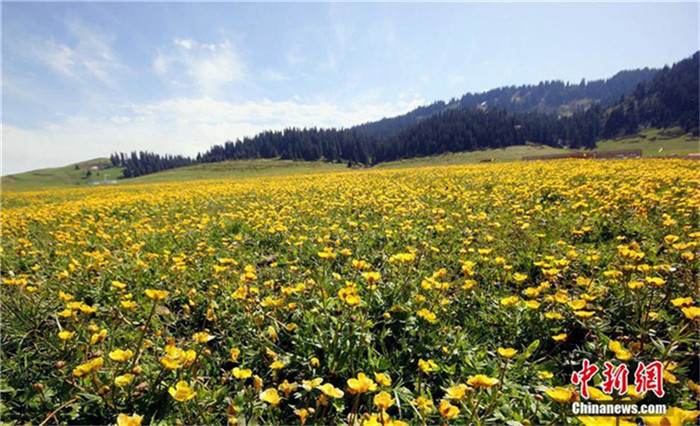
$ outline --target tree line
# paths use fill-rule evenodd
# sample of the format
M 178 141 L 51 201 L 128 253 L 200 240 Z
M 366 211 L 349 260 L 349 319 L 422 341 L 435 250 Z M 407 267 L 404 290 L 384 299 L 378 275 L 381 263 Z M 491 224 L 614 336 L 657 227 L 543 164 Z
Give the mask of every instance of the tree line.
M 599 102 L 589 102 L 583 107 L 565 114 L 546 108 L 515 108 L 507 103 L 497 107 L 481 104 L 470 106 L 479 99 L 465 95 L 459 102 L 465 106 L 447 108 L 445 103 L 439 102 L 414 110 L 413 114 L 378 121 L 375 129 L 361 126 L 348 129 L 290 128 L 280 131 L 266 131 L 254 136 L 214 146 L 194 158 L 178 155 L 161 155 L 148 152 L 116 153 L 111 156 L 112 165 L 124 167 L 124 177 L 133 177 L 197 163 L 207 163 L 238 159 L 277 158 L 293 160 L 345 162 L 370 166 L 381 162 L 453 152 L 468 151 L 534 143 L 558 147 L 594 149 L 598 140 L 635 133 L 645 127 L 662 127 L 680 126 L 686 131 L 698 134 L 698 86 L 699 52 L 691 57 L 656 72 L 652 79 L 639 82 L 631 93 L 622 96 L 612 105 L 606 108 Z M 574 90 L 555 91 L 546 90 L 537 103 L 554 105 L 589 92 L 616 92 L 602 83 L 582 83 Z M 619 74 L 612 79 L 616 91 L 631 82 Z M 560 82 L 548 82 L 535 87 L 544 88 L 561 87 Z M 511 89 L 506 88 L 488 92 L 494 94 L 511 93 Z M 635 79 L 643 79 L 646 73 L 635 74 Z

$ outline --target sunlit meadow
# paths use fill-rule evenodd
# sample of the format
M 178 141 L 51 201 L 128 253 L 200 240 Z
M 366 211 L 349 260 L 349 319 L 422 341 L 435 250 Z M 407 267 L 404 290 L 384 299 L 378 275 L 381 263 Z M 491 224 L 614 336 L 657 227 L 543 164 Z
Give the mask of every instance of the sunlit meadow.
M 693 382 L 698 375 L 698 258 L 700 189 L 697 162 L 678 160 L 639 160 L 617 161 L 569 160 L 270 177 L 57 190 L 2 194 L 2 382 L 2 420 L 7 423 L 84 424 L 361 424 L 365 425 L 440 424 L 694 424 L 700 387 Z M 574 416 L 569 406 L 581 398 L 570 379 L 585 358 L 601 366 L 606 361 L 626 363 L 633 372 L 637 362 L 663 361 L 665 397 L 645 394 L 608 395 L 600 392 L 600 376 L 591 384 L 591 399 L 668 404 L 667 416 L 606 418 Z

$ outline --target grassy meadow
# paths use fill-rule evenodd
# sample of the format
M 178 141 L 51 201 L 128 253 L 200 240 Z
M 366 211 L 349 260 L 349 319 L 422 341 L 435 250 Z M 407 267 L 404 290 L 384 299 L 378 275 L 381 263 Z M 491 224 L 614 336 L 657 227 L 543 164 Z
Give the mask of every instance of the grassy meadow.
M 693 424 L 698 415 L 698 265 L 700 171 L 693 160 L 565 160 L 537 162 L 500 163 L 386 169 L 333 171 L 329 165 L 303 166 L 295 174 L 236 171 L 246 179 L 230 179 L 230 170 L 176 170 L 162 183 L 157 175 L 130 185 L 3 192 L 2 261 L 0 411 L 6 424 L 334 424 L 399 426 L 409 424 L 583 424 L 656 425 Z M 652 392 L 605 390 L 601 372 L 589 382 L 590 401 L 668 405 L 665 416 L 590 417 L 573 415 L 572 403 L 586 399 L 570 380 L 585 358 L 602 369 L 604 363 L 626 364 L 632 373 L 640 363 L 663 363 L 663 398 Z M 227 179 L 175 181 L 219 176 Z
M 210 179 L 237 179 L 262 176 L 281 176 L 299 174 L 342 171 L 347 169 L 347 163 L 311 162 L 274 159 L 251 159 L 192 165 L 129 179 L 120 179 L 119 185 L 161 182 L 175 182 Z M 16 191 L 31 191 L 49 188 L 87 186 L 89 181 L 101 181 L 107 174 L 107 179 L 118 179 L 122 177 L 122 168 L 113 168 L 106 157 L 63 167 L 39 170 L 2 177 L 2 189 Z M 470 152 L 448 153 L 441 155 L 408 159 L 378 164 L 374 169 L 394 169 L 453 165 L 477 163 L 486 161 L 501 162 L 516 162 L 527 156 L 541 156 L 574 152 L 578 151 L 551 147 L 543 145 L 524 145 Z M 633 136 L 611 140 L 599 141 L 596 151 L 608 151 L 630 149 L 641 149 L 644 156 L 680 156 L 700 152 L 700 140 L 675 128 L 669 129 L 647 129 Z M 86 179 L 85 174 L 90 165 L 98 165 L 103 169 Z
M 87 186 L 90 181 L 114 180 L 123 177 L 123 169 L 118 167 L 113 167 L 108 158 L 98 158 L 91 160 L 56 168 L 50 168 L 31 171 L 2 177 L 1 185 L 3 190 L 28 191 L 49 188 Z M 90 170 L 90 176 L 86 177 L 87 172 L 91 166 L 97 166 L 101 170 Z

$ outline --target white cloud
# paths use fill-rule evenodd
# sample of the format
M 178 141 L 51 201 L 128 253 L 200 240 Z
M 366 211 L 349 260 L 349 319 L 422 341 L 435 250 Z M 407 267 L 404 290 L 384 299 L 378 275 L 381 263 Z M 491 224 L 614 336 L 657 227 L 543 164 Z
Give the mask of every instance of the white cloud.
M 153 62 L 153 70 L 159 75 L 169 81 L 176 81 L 181 84 L 193 84 L 202 94 L 213 95 L 223 86 L 230 83 L 242 81 L 246 78 L 246 67 L 234 44 L 228 40 L 215 44 L 206 44 L 188 39 L 174 39 L 172 45 L 160 50 Z
M 192 40 L 188 39 L 175 39 L 173 43 L 188 50 L 192 49 L 195 44 L 196 43 Z
M 394 102 L 361 101 L 346 107 L 324 101 L 310 102 L 297 99 L 286 101 L 270 101 L 232 103 L 207 97 L 189 98 L 175 98 L 155 103 L 132 105 L 110 116 L 71 116 L 61 122 L 35 129 L 24 129 L 9 125 L 3 125 L 2 170 L 3 175 L 40 168 L 60 166 L 87 159 L 106 156 L 115 151 L 147 150 L 162 153 L 194 155 L 208 149 L 211 145 L 254 135 L 262 130 L 290 127 L 346 127 L 403 113 L 425 103 L 422 98 L 405 96 Z
M 263 71 L 260 75 L 263 80 L 280 82 L 278 81 L 286 81 L 290 79 L 284 74 L 278 71 L 270 69 L 268 69 Z
M 14 46 L 17 53 L 48 67 L 57 73 L 81 81 L 87 78 L 93 78 L 113 87 L 117 85 L 114 76 L 124 72 L 125 68 L 118 59 L 111 46 L 114 38 L 103 32 L 99 28 L 87 26 L 79 20 L 74 20 L 66 23 L 67 33 L 72 40 L 63 42 L 57 42 L 51 39 L 44 39 L 32 38 L 20 41 Z

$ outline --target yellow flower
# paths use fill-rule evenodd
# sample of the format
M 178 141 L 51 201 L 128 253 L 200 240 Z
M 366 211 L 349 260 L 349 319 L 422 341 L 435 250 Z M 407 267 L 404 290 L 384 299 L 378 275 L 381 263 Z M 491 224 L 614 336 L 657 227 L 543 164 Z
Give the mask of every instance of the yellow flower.
M 688 380 L 687 383 L 688 388 L 696 395 L 696 397 L 700 396 L 700 385 L 699 385 L 695 383 L 691 380 Z
M 165 299 L 169 294 L 169 292 L 164 290 L 160 290 L 149 289 L 145 290 L 145 292 L 146 296 L 151 300 L 156 301 L 161 301 Z
M 125 350 L 117 349 L 116 350 L 111 352 L 108 354 L 109 358 L 116 362 L 123 363 L 129 360 L 133 355 L 133 351 L 129 349 Z
M 77 366 L 73 371 L 73 375 L 76 377 L 83 377 L 96 371 L 102 368 L 104 364 L 104 360 L 101 356 L 86 363 Z
M 357 378 L 353 378 L 346 380 L 349 387 L 349 392 L 352 394 L 360 394 L 365 393 L 369 391 L 375 391 L 377 387 L 376 383 L 371 379 L 367 377 L 364 373 L 359 373 Z
M 317 368 L 320 366 L 320 362 L 318 358 L 314 357 L 310 360 L 310 366 L 313 368 Z
M 391 422 L 389 415 L 384 412 L 377 414 L 365 415 L 362 422 L 362 426 L 393 426 L 393 422 Z
M 58 315 L 65 318 L 70 317 L 73 315 L 73 311 L 72 310 L 67 308 L 59 312 Z
M 97 308 L 86 304 L 82 303 L 79 308 L 79 309 L 81 312 L 86 314 L 89 315 L 94 313 L 97 312 Z
M 632 281 L 627 284 L 627 286 L 632 290 L 636 290 L 642 288 L 644 285 L 645 284 L 641 281 Z
M 686 307 L 688 308 L 683 308 L 681 309 L 687 319 L 694 320 L 700 316 L 700 308 L 698 307 Z
M 303 380 L 302 383 L 302 387 L 307 390 L 310 390 L 317 387 L 323 382 L 323 378 L 314 378 L 316 379 L 308 380 Z
M 262 390 L 263 383 L 262 379 L 257 375 L 254 375 L 253 378 L 253 384 L 256 391 L 260 391 L 261 388 Z
M 400 253 L 390 257 L 390 260 L 389 260 L 391 264 L 408 264 L 414 261 L 415 259 L 415 255 L 411 253 Z
M 295 414 L 300 417 L 300 421 L 301 425 L 305 425 L 306 422 L 310 413 L 308 412 L 310 411 L 305 408 L 301 408 L 303 409 L 298 409 L 294 410 Z
M 318 387 L 326 396 L 338 399 L 343 397 L 344 393 L 343 391 L 335 387 L 331 384 L 329 382 Z
M 533 300 L 529 300 L 531 301 L 525 301 L 524 304 L 530 309 L 531 309 L 535 310 L 539 308 L 541 304 L 540 302 Z
M 410 402 L 412 403 L 411 404 L 415 406 L 418 410 L 422 412 L 429 413 L 431 412 L 434 406 L 433 401 L 432 401 L 421 396 Z
M 575 316 L 582 319 L 586 319 L 591 318 L 594 314 L 594 312 L 592 311 L 574 311 Z
M 393 400 L 390 394 L 384 391 L 382 391 L 374 396 L 373 401 L 376 407 L 382 410 L 386 410 L 395 404 L 395 400 Z
M 693 304 L 693 300 L 692 297 L 687 297 L 683 298 L 678 298 L 671 300 L 672 305 L 675 307 L 685 307 L 689 306 Z
M 671 369 L 665 369 L 663 372 L 663 378 L 664 382 L 670 383 L 673 384 L 677 383 L 678 381 L 675 375 L 669 371 Z
M 677 407 L 669 407 L 664 415 L 659 415 L 641 416 L 647 426 L 682 426 L 689 422 L 695 423 L 700 412 L 696 410 L 692 411 L 688 411 Z
M 339 290 L 338 294 L 340 299 L 349 306 L 353 307 L 357 306 L 361 303 L 361 299 L 357 292 L 356 288 L 352 286 L 348 286 Z
M 279 361 L 274 361 L 270 366 L 270 368 L 274 370 L 278 370 L 284 368 L 285 366 L 285 364 L 283 362 Z
M 544 380 L 549 379 L 553 377 L 553 373 L 552 373 L 548 371 L 540 371 L 539 370 L 538 375 L 539 378 Z
M 180 402 L 187 401 L 193 399 L 196 395 L 198 393 L 192 390 L 189 385 L 186 381 L 179 381 L 174 388 L 170 386 L 168 391 L 171 396 L 176 400 Z
M 376 373 L 374 374 L 375 380 L 376 382 L 383 386 L 387 387 L 391 386 L 392 382 L 391 378 L 387 375 L 383 373 Z
M 679 237 L 671 234 L 664 237 L 664 241 L 668 244 L 671 245 L 679 240 Z
M 458 384 L 460 385 L 453 386 L 447 389 L 445 396 L 449 399 L 455 401 L 460 401 L 465 397 L 466 391 L 470 389 L 467 385 L 463 384 Z
M 231 298 L 235 300 L 243 300 L 247 297 L 248 291 L 248 286 L 244 285 L 241 285 L 235 292 L 231 294 Z
M 495 378 L 492 378 L 485 375 L 480 374 L 472 377 L 468 379 L 467 383 L 469 386 L 478 387 L 489 388 L 499 384 L 499 380 Z
M 143 416 L 140 416 L 135 414 L 131 416 L 122 413 L 118 415 L 117 420 L 117 426 L 141 426 Z
M 520 299 L 516 296 L 509 296 L 511 297 L 502 298 L 500 302 L 502 306 L 507 307 L 511 307 L 517 304 L 519 300 Z
M 428 373 L 434 371 L 438 369 L 438 365 L 432 360 L 428 360 L 426 361 L 422 359 L 419 359 L 418 364 L 420 370 L 424 373 Z
M 562 315 L 556 312 L 547 312 L 544 314 L 545 318 L 555 320 L 560 320 L 564 318 Z
M 594 387 L 590 387 L 589 390 L 590 398 L 595 401 L 599 402 L 608 401 L 612 401 L 613 399 L 611 396 L 606 394 L 600 390 Z
M 552 336 L 552 339 L 558 342 L 561 342 L 566 340 L 568 336 L 566 333 L 562 333 L 554 336 Z
M 58 333 L 58 335 L 59 339 L 64 340 L 68 340 L 72 338 L 75 334 L 75 332 L 73 331 L 69 331 L 65 330 Z
M 269 404 L 273 406 L 277 406 L 280 402 L 281 399 L 276 389 L 272 388 L 268 388 L 260 394 L 259 398 L 260 400 Z
M 241 351 L 240 350 L 236 348 L 232 348 L 229 352 L 231 357 L 232 362 L 237 362 L 238 359 L 241 353 Z
M 129 300 L 125 300 L 127 301 L 121 301 L 120 303 L 122 307 L 123 308 L 127 310 L 131 310 L 135 309 L 136 305 L 136 302 Z
M 123 374 L 125 375 L 116 376 L 114 380 L 114 384 L 119 387 L 124 387 L 128 385 L 133 381 L 133 377 L 135 377 L 131 374 Z
M 285 378 L 284 382 L 279 385 L 278 386 L 278 390 L 279 390 L 284 393 L 286 398 L 288 398 L 291 393 L 291 392 L 295 391 L 298 387 L 297 383 L 294 382 L 290 383 Z
M 124 289 L 128 286 L 126 284 L 119 281 L 111 281 L 111 285 L 116 288 L 119 289 Z
M 623 361 L 627 361 L 632 358 L 632 353 L 628 351 L 624 348 L 620 342 L 616 341 L 611 341 L 609 344 L 609 349 L 615 353 L 617 359 Z
M 416 314 L 420 317 L 421 317 L 430 323 L 435 323 L 436 321 L 436 315 L 430 311 L 426 309 L 420 309 Z
M 659 277 L 650 277 L 648 276 L 644 278 L 648 284 L 655 287 L 659 287 L 663 285 L 666 281 L 663 279 Z
M 438 411 L 445 419 L 449 420 L 454 418 L 459 415 L 459 409 L 455 406 L 453 406 L 450 402 L 446 400 L 442 400 L 439 406 Z
M 525 281 L 528 277 L 528 275 L 527 274 L 515 273 L 514 272 L 513 277 L 516 282 L 521 282 Z
M 586 307 L 586 301 L 582 299 L 576 299 L 578 300 L 573 300 L 566 303 L 574 310 L 580 310 Z
M 502 357 L 507 359 L 511 359 L 516 356 L 517 352 L 518 352 L 516 349 L 512 348 L 505 348 L 499 347 L 498 350 L 498 354 Z
M 615 417 L 601 416 L 578 416 L 577 419 L 586 426 L 637 426 L 636 422 L 632 421 L 632 418 Z
M 554 400 L 559 403 L 567 403 L 571 401 L 574 397 L 575 393 L 569 389 L 561 387 L 556 387 L 553 389 L 547 389 L 546 392 L 547 395 Z
M 370 282 L 368 283 L 373 283 L 377 282 L 381 278 L 381 274 L 378 272 L 364 272 L 362 274 L 366 281 Z
M 196 332 L 192 337 L 195 342 L 200 343 L 205 343 L 209 341 L 210 339 L 210 335 L 206 332 Z
M 248 369 L 241 369 L 237 367 L 234 367 L 232 371 L 233 374 L 236 379 L 240 379 L 244 380 L 251 377 L 252 375 L 252 370 Z
M 91 345 L 94 345 L 101 342 L 105 340 L 107 336 L 107 330 L 105 329 L 101 329 L 98 333 L 94 333 L 91 337 Z

